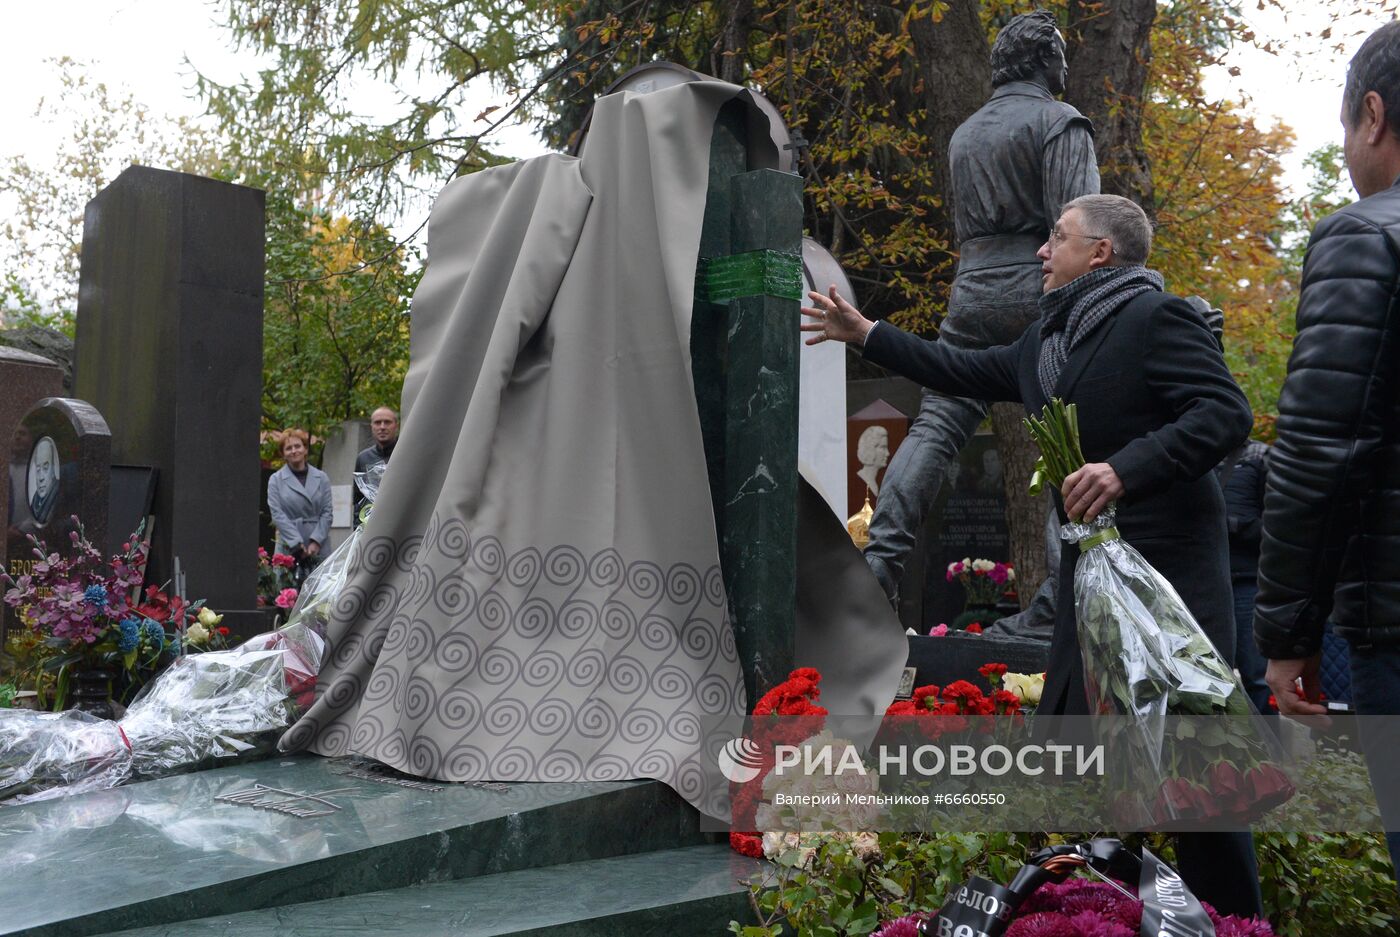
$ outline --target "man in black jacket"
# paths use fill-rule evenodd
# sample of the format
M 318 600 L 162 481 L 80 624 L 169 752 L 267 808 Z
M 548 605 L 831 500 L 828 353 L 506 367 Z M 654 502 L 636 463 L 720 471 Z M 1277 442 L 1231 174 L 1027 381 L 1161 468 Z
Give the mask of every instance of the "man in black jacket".
M 803 330 L 821 333 L 808 341 L 838 340 L 862 346 L 864 357 L 931 388 L 960 396 L 1020 403 L 1037 415 L 1053 396 L 1078 406 L 1081 447 L 1089 463 L 1069 476 L 1056 500 L 1063 518 L 1090 520 L 1115 503 L 1117 530 L 1173 585 L 1211 641 L 1228 661 L 1233 659 L 1235 640 L 1224 500 L 1211 470 L 1246 439 L 1252 425 L 1251 411 L 1203 317 L 1184 300 L 1163 292 L 1162 276 L 1144 267 L 1151 245 L 1151 226 L 1140 207 L 1118 196 L 1091 195 L 1067 203 L 1039 254 L 1044 276 L 1040 323 L 1010 345 L 976 351 L 919 339 L 884 322 L 871 323 L 831 288 L 830 297 L 814 292 Z M 1257 869 L 1250 836 L 1246 833 L 1183 835 L 1177 850 L 1182 872 L 1196 895 L 1228 913 L 1261 914 Z M 1062 552 L 1055 626 L 1040 713 L 1089 715 L 1076 623 L 1073 576 L 1079 550 Z
M 375 465 L 388 462 L 397 442 L 399 427 L 398 414 L 392 409 L 386 406 L 376 409 L 371 415 L 371 433 L 376 443 L 360 452 L 357 456 L 355 466 L 356 475 L 362 474 Z M 360 512 L 365 500 L 357 485 L 354 492 L 354 511 L 353 526 L 358 527 L 360 523 Z
M 1391 22 L 1370 35 L 1350 63 L 1342 104 L 1345 158 L 1359 201 L 1322 220 L 1314 230 L 1304 263 L 1294 346 L 1279 404 L 1278 438 L 1273 451 L 1265 500 L 1255 635 L 1260 651 L 1270 660 L 1266 678 L 1284 715 L 1320 715 L 1318 670 L 1324 623 L 1331 613 L 1338 634 L 1350 642 L 1353 706 L 1364 715 L 1400 716 L 1400 372 L 1400 93 L 1400 22 Z M 1390 718 L 1363 735 L 1393 861 L 1400 862 L 1400 737 Z M 1303 698 L 1293 691 L 1300 680 Z

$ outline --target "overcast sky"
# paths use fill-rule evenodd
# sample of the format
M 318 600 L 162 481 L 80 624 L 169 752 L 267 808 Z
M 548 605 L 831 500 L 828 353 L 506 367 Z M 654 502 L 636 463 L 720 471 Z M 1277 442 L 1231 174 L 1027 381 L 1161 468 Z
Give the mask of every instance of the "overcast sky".
M 212 7 L 200 0 L 44 0 L 38 3 L 6 4 L 5 40 L 0 50 L 0 155 L 23 155 L 40 165 L 65 129 L 38 122 L 32 114 L 40 98 L 56 90 L 56 69 L 48 60 L 64 55 L 89 63 L 90 74 L 112 86 L 125 87 L 156 114 L 195 115 L 202 109 L 190 96 L 192 79 L 183 61 L 187 56 L 198 68 L 221 82 L 257 69 L 256 57 L 231 49 Z M 1302 157 L 1320 145 L 1339 139 L 1337 115 L 1346 60 L 1360 42 L 1345 33 L 1372 28 L 1380 22 L 1359 13 L 1348 27 L 1336 29 L 1331 40 L 1306 40 L 1277 56 L 1246 48 L 1233 52 L 1228 64 L 1240 68 L 1240 76 L 1231 78 L 1224 68 L 1212 70 L 1207 89 L 1213 93 L 1248 97 L 1250 110 L 1268 122 L 1280 118 L 1297 132 L 1297 151 L 1286 162 L 1288 183 L 1296 188 L 1303 182 Z M 1287 22 L 1279 12 L 1251 10 L 1246 15 L 1261 36 L 1282 38 L 1307 28 L 1317 33 L 1328 25 L 1306 0 L 1293 0 Z M 511 156 L 530 156 L 544 151 L 526 128 L 516 126 L 497 136 L 496 147 Z M 376 102 L 368 95 L 356 105 L 372 111 Z M 490 90 L 481 88 L 481 107 L 492 101 Z M 1340 54 L 1331 47 L 1340 38 L 1346 47 Z

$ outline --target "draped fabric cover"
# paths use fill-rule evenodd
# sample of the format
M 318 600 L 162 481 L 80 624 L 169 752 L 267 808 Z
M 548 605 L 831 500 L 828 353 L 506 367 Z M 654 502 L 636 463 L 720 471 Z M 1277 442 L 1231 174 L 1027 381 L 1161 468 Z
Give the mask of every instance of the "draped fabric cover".
M 690 317 L 712 128 L 718 109 L 742 90 L 720 82 L 701 82 L 644 95 L 617 94 L 598 101 L 584 157 L 546 156 L 481 171 L 448 184 L 434 206 L 429 225 L 429 265 L 413 302 L 411 362 L 404 389 L 402 433 L 363 537 L 358 568 L 333 607 L 317 701 L 281 741 L 284 750 L 363 754 L 417 775 L 447 780 L 548 781 L 657 778 L 705 810 L 715 767 L 701 749 L 704 723 L 744 714 L 747 702 L 727 610 L 690 367 Z M 887 705 L 905 657 L 903 637 L 857 552 L 825 535 L 826 590 L 841 589 L 857 609 L 840 623 L 821 626 L 815 660 L 831 660 L 827 697 L 859 714 Z

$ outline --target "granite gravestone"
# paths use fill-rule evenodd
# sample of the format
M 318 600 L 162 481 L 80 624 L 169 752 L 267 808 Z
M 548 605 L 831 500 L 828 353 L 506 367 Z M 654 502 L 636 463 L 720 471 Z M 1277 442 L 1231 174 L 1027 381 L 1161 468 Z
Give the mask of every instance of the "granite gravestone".
M 922 632 L 941 623 L 950 623 L 965 610 L 966 598 L 962 585 L 958 581 L 948 582 L 945 574 L 950 563 L 967 558 L 1006 562 L 1011 558 L 1000 462 L 994 434 L 980 431 L 964 446 L 956 463 L 956 472 L 942 488 L 925 527 L 926 557 Z
M 45 398 L 25 415 L 14 434 L 9 467 L 5 475 L 6 499 L 12 509 L 7 534 L 7 572 L 12 578 L 30 573 L 36 560 L 28 536 L 33 535 L 43 541 L 50 553 L 68 556 L 74 547 L 70 534 L 77 529 L 73 517 L 81 524 L 91 542 L 101 545 L 106 543 L 109 503 L 109 474 L 111 438 L 107 423 L 96 409 L 84 401 L 67 398 Z M 5 629 L 13 626 L 12 610 L 5 606 Z
M 0 396 L 0 437 L 11 449 L 8 465 L 9 491 L 13 492 L 18 483 L 22 485 L 31 442 L 20 426 L 21 421 L 36 402 L 48 397 L 56 397 L 62 394 L 62 371 L 59 365 L 39 355 L 0 345 L 0 384 L 5 390 Z M 11 497 L 0 498 L 0 530 L 10 531 Z M 0 540 L 0 564 L 4 564 L 8 555 L 8 536 Z
M 264 250 L 264 192 L 193 175 L 132 166 L 88 203 L 85 215 L 77 325 L 76 392 L 109 416 L 116 462 L 156 469 L 149 582 L 168 582 L 178 555 L 192 593 L 231 618 L 225 623 L 244 633 L 263 629 L 264 619 L 255 609 L 256 595 Z

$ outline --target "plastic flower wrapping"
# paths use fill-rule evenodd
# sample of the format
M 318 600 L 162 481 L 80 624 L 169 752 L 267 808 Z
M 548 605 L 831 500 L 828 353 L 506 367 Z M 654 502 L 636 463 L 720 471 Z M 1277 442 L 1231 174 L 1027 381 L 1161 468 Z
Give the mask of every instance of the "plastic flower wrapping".
M 1217 651 L 1169 581 L 1118 533 L 1112 504 L 1090 523 L 1065 523 L 1061 537 L 1080 548 L 1074 578 L 1075 611 L 1090 712 L 1128 717 L 1114 722 L 1116 736 L 1109 739 L 1127 765 L 1114 813 L 1125 823 L 1157 825 L 1222 817 L 1246 821 L 1289 799 L 1295 791 L 1291 781 L 1275 764 L 1276 739 L 1253 709 L 1232 667 Z M 1080 447 L 1074 406 L 1053 399 L 1040 418 L 1026 421 L 1042 452 L 1031 488 L 1047 483 L 1061 487 L 1066 476 L 1085 463 Z M 1171 721 L 1172 716 L 1233 718 Z
M 332 602 L 343 588 L 358 557 L 363 524 L 307 578 L 282 628 L 252 637 L 235 648 L 183 655 L 144 687 L 119 721 L 102 720 L 79 712 L 47 713 L 10 709 L 0 710 L 0 803 L 14 804 L 114 787 L 128 781 L 154 778 L 272 752 L 279 737 L 311 703 L 325 646 L 324 633 Z M 356 482 L 371 501 L 376 493 L 383 466 L 377 466 Z

